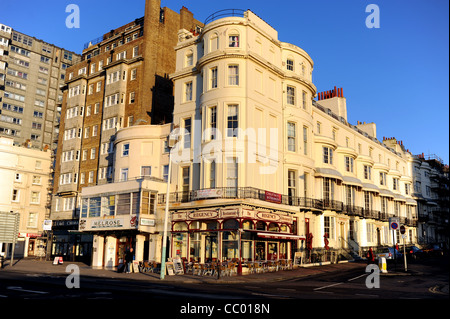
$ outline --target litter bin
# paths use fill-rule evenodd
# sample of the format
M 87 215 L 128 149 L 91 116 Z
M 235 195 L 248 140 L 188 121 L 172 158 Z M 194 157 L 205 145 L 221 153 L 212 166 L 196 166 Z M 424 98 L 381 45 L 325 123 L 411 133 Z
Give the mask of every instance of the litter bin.
M 384 257 L 380 257 L 378 260 L 378 264 L 379 268 L 382 273 L 387 273 L 387 267 L 386 258 Z

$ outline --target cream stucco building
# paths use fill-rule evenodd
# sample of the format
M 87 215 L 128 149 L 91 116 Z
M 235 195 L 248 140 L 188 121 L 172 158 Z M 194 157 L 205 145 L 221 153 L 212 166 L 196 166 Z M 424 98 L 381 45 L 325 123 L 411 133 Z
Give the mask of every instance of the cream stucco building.
M 341 88 L 318 93 L 312 81 L 313 61 L 305 51 L 295 45 L 279 41 L 277 31 L 249 10 L 240 15 L 221 18 L 207 23 L 199 36 L 180 29 L 177 50 L 177 70 L 171 76 L 175 84 L 174 125 L 180 127 L 183 134 L 175 149 L 179 162 L 174 171 L 178 191 L 184 192 L 179 205 L 172 207 L 174 236 L 184 242 L 172 252 L 187 258 L 197 257 L 202 260 L 213 258 L 292 258 L 294 252 L 305 247 L 321 249 L 327 246 L 340 250 L 339 255 L 351 251 L 359 253 L 365 248 L 399 242 L 399 236 L 389 231 L 388 217 L 399 217 L 409 230 L 409 241 L 416 242 L 416 202 L 411 196 L 412 175 L 410 160 L 412 156 L 399 145 L 377 140 L 375 123 L 351 125 L 347 121 L 346 99 Z M 224 230 L 232 226 L 230 232 L 237 231 L 232 239 L 223 237 L 227 232 L 216 232 L 211 236 L 211 230 Z M 249 240 L 240 253 L 236 242 Z M 285 238 L 280 241 L 274 233 L 283 233 Z M 192 214 L 192 211 L 205 211 L 205 214 Z M 199 249 L 195 248 L 196 241 L 200 242 Z M 210 189 L 222 189 L 216 193 Z M 300 241 L 306 237 L 306 245 Z
M 114 143 L 114 179 L 112 183 L 83 188 L 79 230 L 85 233 L 93 235 L 92 267 L 115 267 L 123 257 L 127 249 L 134 247 L 136 251 L 136 260 L 160 260 L 161 242 L 163 211 L 157 205 L 157 195 L 166 192 L 166 184 L 168 168 L 168 152 L 164 152 L 167 139 L 171 129 L 171 124 L 164 125 L 153 125 L 133 126 L 119 130 Z
M 0 137 L 0 211 L 7 212 L 16 212 L 20 213 L 19 236 L 18 241 L 14 250 L 14 255 L 24 257 L 44 254 L 45 244 L 43 228 L 44 219 L 48 219 L 49 215 L 49 202 L 50 198 L 49 190 L 51 159 L 51 150 L 43 151 L 39 149 L 27 148 L 15 145 L 13 138 Z M 5 244 L 0 243 L 0 252 L 8 254 L 11 247 Z

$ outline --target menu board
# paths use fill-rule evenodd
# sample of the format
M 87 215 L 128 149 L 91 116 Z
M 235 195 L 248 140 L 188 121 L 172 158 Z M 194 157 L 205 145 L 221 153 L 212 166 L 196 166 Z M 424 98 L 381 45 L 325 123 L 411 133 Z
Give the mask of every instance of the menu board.
M 184 271 L 182 262 L 180 258 L 175 258 L 173 259 L 174 271 L 176 275 L 180 274 L 184 274 Z

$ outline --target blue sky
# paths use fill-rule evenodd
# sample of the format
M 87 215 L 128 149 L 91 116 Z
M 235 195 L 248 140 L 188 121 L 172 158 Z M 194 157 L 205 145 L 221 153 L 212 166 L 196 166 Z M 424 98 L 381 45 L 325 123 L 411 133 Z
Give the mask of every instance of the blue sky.
M 347 101 L 348 121 L 354 125 L 358 121 L 373 122 L 377 123 L 377 138 L 382 141 L 383 136 L 395 137 L 414 153 L 436 154 L 449 164 L 449 0 L 280 0 L 276 1 L 256 0 L 203 1 L 197 0 L 162 0 L 162 5 L 178 12 L 181 7 L 185 6 L 192 11 L 198 20 L 203 21 L 215 11 L 232 8 L 252 10 L 278 31 L 279 39 L 299 46 L 309 53 L 315 64 L 313 80 L 319 92 L 342 86 Z M 145 0 L 130 0 L 126 2 L 117 0 L 16 0 L 3 2 L 0 6 L 0 23 L 8 25 L 19 31 L 70 50 L 81 53 L 84 43 L 144 15 Z M 80 29 L 67 29 L 64 22 L 69 14 L 65 12 L 66 6 L 72 3 L 80 7 Z M 366 6 L 372 3 L 378 5 L 380 12 L 380 29 L 370 29 L 366 27 Z

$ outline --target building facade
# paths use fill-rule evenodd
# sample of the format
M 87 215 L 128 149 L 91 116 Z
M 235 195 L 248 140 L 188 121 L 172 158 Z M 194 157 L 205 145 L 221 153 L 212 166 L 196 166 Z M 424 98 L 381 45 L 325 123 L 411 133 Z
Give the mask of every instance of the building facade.
M 114 149 L 114 162 L 115 172 L 112 183 L 82 188 L 82 201 L 79 231 L 93 236 L 93 250 L 92 267 L 113 267 L 118 265 L 122 260 L 127 249 L 133 247 L 136 252 L 136 260 L 153 260 L 160 261 L 161 241 L 163 229 L 164 210 L 157 206 L 157 200 L 158 194 L 165 193 L 167 183 L 168 165 L 168 150 L 166 146 L 167 138 L 171 130 L 171 124 L 164 125 L 148 125 L 132 126 L 119 130 L 116 135 Z
M 52 220 L 57 220 L 61 227 L 56 229 L 65 241 L 56 239 L 54 243 L 55 251 L 77 258 L 73 251 L 66 251 L 66 241 L 78 241 L 66 230 L 77 230 L 81 201 L 80 193 L 83 187 L 111 183 L 114 179 L 113 150 L 116 133 L 119 129 L 139 125 L 171 123 L 173 108 L 173 86 L 167 75 L 175 70 L 175 53 L 173 49 L 177 42 L 177 33 L 180 28 L 197 29 L 203 24 L 194 19 L 192 14 L 185 6 L 177 13 L 167 8 L 161 8 L 161 0 L 147 0 L 145 10 L 145 15 L 86 44 L 80 62 L 67 70 L 67 76 L 63 93 L 63 102 L 58 151 L 56 155 L 54 196 L 52 206 Z M 80 239 L 84 246 L 85 240 Z
M 44 256 L 47 237 L 43 230 L 43 224 L 44 220 L 49 218 L 51 194 L 49 193 L 51 157 L 51 150 L 46 151 L 14 145 L 14 139 L 0 136 L 0 189 L 2 190 L 0 196 L 0 211 L 7 212 L 18 212 L 20 216 L 19 233 L 19 237 L 14 250 L 14 255 L 19 257 L 36 256 Z M 12 246 L 0 243 L 0 252 L 6 255 L 10 253 Z
M 79 61 L 80 57 L 74 53 L 17 31 L 6 25 L 0 24 L 0 104 L 1 108 L 0 125 L 0 135 L 13 138 L 15 144 L 28 144 L 33 147 L 40 148 L 48 147 L 52 149 L 56 148 L 59 131 L 58 127 L 60 119 L 61 107 L 63 95 L 61 88 L 66 78 L 66 69 Z
M 449 245 L 449 227 L 450 211 L 449 198 L 450 194 L 449 171 L 448 165 L 444 165 L 442 159 L 435 155 L 430 155 L 426 156 L 422 153 L 414 156 L 412 160 L 413 164 L 414 181 L 413 195 L 418 204 L 418 219 L 419 223 L 418 232 L 418 240 L 419 244 L 444 244 L 448 250 Z
M 198 260 L 240 258 L 247 260 L 281 258 L 293 258 L 294 252 L 307 248 L 305 257 L 310 258 L 314 249 L 327 251 L 331 248 L 342 256 L 351 251 L 359 254 L 369 247 L 400 242 L 399 234 L 389 231 L 389 217 L 398 217 L 407 228 L 410 242 L 417 242 L 417 226 L 416 201 L 411 197 L 412 187 L 411 154 L 398 145 L 377 140 L 375 123 L 359 123 L 353 126 L 347 122 L 346 100 L 342 88 L 318 93 L 312 81 L 313 61 L 307 53 L 297 46 L 279 41 L 275 30 L 251 11 L 245 11 L 238 17 L 233 10 L 233 16 L 218 19 L 206 24 L 201 34 L 197 36 L 186 30 L 180 30 L 177 48 L 177 70 L 171 75 L 175 88 L 174 125 L 182 130 L 181 140 L 174 149 L 178 162 L 172 173 L 179 192 L 171 195 L 172 227 L 172 256 L 177 254 L 184 258 Z

